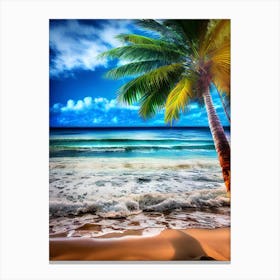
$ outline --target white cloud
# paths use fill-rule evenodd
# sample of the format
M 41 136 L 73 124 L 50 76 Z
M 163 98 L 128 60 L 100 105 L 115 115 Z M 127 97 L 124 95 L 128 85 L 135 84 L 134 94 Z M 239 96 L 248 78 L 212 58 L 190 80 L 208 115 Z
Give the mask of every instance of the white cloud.
M 98 55 L 110 48 L 119 46 L 119 41 L 114 37 L 121 33 L 129 33 L 128 27 L 129 21 L 125 20 L 106 22 L 97 28 L 93 26 L 82 24 L 76 20 L 68 20 L 64 23 L 58 24 L 51 26 L 50 31 L 50 46 L 53 51 L 54 49 L 55 55 L 51 62 L 50 73 L 51 76 L 59 76 L 62 74 L 66 74 L 71 75 L 71 71 L 76 69 L 93 70 L 98 66 L 106 66 L 106 59 L 97 59 Z
M 70 99 L 68 100 L 66 105 L 64 106 L 58 103 L 54 104 L 52 108 L 54 109 L 52 110 L 58 110 L 60 107 L 62 112 L 63 110 L 64 112 L 69 111 L 79 111 L 83 110 L 92 106 L 92 97 L 86 97 L 82 100 L 78 100 L 76 103 L 74 100 Z
M 112 109 L 119 109 L 136 111 L 140 107 L 135 105 L 127 106 L 121 104 L 115 99 L 108 100 L 107 98 L 101 97 L 97 97 L 93 99 L 93 98 L 88 96 L 83 99 L 84 100 L 79 100 L 75 101 L 71 99 L 69 99 L 65 105 L 59 103 L 55 103 L 52 107 L 52 111 L 55 112 L 59 111 L 64 112 L 75 112 L 92 110 L 97 109 L 106 112 L 110 111 Z
M 85 97 L 84 99 L 84 103 L 86 107 L 89 107 L 91 105 L 92 101 L 92 97 Z
M 95 98 L 94 101 L 95 103 L 99 103 L 108 102 L 108 100 L 107 99 L 102 97 L 97 97 L 99 98 Z
M 138 106 L 125 106 L 124 108 L 122 104 L 118 103 L 116 99 L 108 99 L 104 97 L 97 97 L 93 98 L 89 96 L 82 99 L 78 100 L 69 99 L 65 104 L 56 103 L 52 106 L 50 110 L 51 116 L 51 126 L 85 126 L 120 125 L 127 125 L 131 124 L 135 122 L 137 125 L 137 120 L 141 122 L 138 115 Z

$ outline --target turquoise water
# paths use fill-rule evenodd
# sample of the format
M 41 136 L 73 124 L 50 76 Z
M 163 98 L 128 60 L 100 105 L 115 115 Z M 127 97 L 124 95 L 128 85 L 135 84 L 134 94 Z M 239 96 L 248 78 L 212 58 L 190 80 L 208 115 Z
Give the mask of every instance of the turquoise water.
M 117 129 L 112 128 L 108 129 L 54 129 L 50 131 L 50 157 L 131 157 L 184 158 L 211 158 L 216 157 L 215 148 L 209 128 L 190 128 L 156 129 L 152 128 L 138 129 L 129 128 L 125 129 Z M 229 137 L 229 131 L 226 131 L 226 132 Z

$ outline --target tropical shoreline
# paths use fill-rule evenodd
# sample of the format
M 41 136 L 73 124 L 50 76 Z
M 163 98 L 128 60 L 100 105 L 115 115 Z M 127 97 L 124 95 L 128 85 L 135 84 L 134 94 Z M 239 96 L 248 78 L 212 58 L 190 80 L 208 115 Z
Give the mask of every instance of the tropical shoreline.
M 164 230 L 159 234 L 151 236 L 142 236 L 139 231 L 114 234 L 101 236 L 100 238 L 74 238 L 60 237 L 50 238 L 50 261 L 111 261 L 115 260 L 124 261 L 175 261 L 194 261 L 201 260 L 224 261 L 230 261 L 230 227 L 225 228 L 211 229 L 181 229 L 183 230 L 168 229 Z
M 219 164 L 209 131 L 173 129 L 169 134 L 161 130 L 145 129 L 132 133 L 125 130 L 103 131 L 75 130 L 63 131 L 59 130 L 51 134 L 50 143 L 49 231 L 50 243 L 50 260 L 86 260 L 90 261 L 99 260 L 143 260 L 147 261 L 194 260 L 208 260 L 229 261 L 230 200 L 227 196 Z

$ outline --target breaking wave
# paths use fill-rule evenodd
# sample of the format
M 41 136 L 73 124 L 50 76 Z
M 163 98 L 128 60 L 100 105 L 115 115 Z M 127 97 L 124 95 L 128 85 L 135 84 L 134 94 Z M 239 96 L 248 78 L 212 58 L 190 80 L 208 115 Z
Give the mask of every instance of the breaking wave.
M 159 212 L 166 212 L 175 210 L 190 209 L 198 209 L 202 210 L 211 208 L 228 207 L 230 204 L 229 198 L 227 197 L 223 187 L 216 189 L 205 189 L 188 192 L 181 194 L 154 194 L 132 195 L 125 197 L 116 198 L 109 200 L 104 200 L 100 199 L 95 201 L 86 201 L 73 203 L 68 201 L 50 201 L 50 215 L 54 217 L 64 216 L 79 215 L 88 213 L 97 215 L 104 218 L 118 218 L 125 217 L 142 212 L 148 212 L 152 211 Z

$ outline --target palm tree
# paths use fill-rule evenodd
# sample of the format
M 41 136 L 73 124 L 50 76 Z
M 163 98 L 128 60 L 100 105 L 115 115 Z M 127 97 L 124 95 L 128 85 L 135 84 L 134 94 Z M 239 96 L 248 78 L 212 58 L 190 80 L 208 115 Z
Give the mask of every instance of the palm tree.
M 165 108 L 165 121 L 170 123 L 179 118 L 181 112 L 185 111 L 192 100 L 205 105 L 211 131 L 221 167 L 226 189 L 230 192 L 230 147 L 223 128 L 213 105 L 209 89 L 211 84 L 215 85 L 219 92 L 230 95 L 230 20 L 166 20 L 162 21 L 150 20 L 141 20 L 136 22 L 142 27 L 154 33 L 146 36 L 134 34 L 121 34 L 117 36 L 125 45 L 110 50 L 100 55 L 112 58 L 122 59 L 127 63 L 107 72 L 107 78 L 120 78 L 132 75 L 132 79 L 120 88 L 118 94 L 119 101 L 129 104 L 140 103 L 139 113 L 144 118 L 152 117 L 158 110 Z

